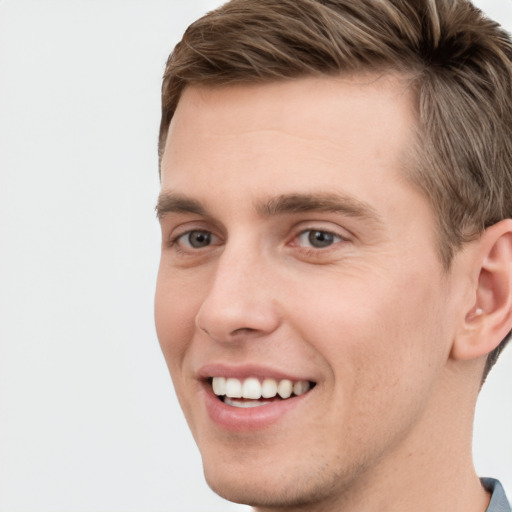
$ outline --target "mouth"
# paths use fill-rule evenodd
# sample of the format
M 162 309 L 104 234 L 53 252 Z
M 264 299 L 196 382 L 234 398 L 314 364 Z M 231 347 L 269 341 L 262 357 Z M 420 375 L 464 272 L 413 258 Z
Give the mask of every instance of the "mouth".
M 254 377 L 249 377 L 244 379 L 240 379 L 231 377 L 213 376 L 207 380 L 218 399 L 228 406 L 240 408 L 251 408 L 264 406 L 279 401 L 285 401 L 306 394 L 314 388 L 317 383 L 307 380 L 300 380 L 294 381 L 287 379 L 281 379 L 267 378 L 261 379 Z

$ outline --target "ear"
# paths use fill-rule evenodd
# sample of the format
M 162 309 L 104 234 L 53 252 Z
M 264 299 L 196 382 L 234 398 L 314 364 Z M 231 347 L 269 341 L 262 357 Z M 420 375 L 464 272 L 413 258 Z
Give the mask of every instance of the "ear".
M 488 354 L 498 346 L 512 328 L 512 219 L 505 219 L 487 229 L 478 241 L 478 249 L 476 253 L 475 263 L 478 277 L 475 284 L 474 302 L 466 313 L 463 325 L 455 339 L 452 348 L 451 357 L 455 359 L 474 359 Z

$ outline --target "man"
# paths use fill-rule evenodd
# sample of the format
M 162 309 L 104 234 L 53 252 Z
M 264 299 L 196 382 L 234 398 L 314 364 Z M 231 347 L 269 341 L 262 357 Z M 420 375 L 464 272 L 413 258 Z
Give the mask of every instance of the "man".
M 205 476 L 212 489 L 229 500 L 254 506 L 256 510 L 498 512 L 510 509 L 499 482 L 477 478 L 470 455 L 474 406 L 483 380 L 506 343 L 512 326 L 512 46 L 509 36 L 465 0 L 233 0 L 190 26 L 168 61 L 163 84 L 163 112 L 160 137 L 161 189 L 157 209 L 162 229 L 162 251 L 156 296 L 156 330 L 183 410 L 202 456 Z

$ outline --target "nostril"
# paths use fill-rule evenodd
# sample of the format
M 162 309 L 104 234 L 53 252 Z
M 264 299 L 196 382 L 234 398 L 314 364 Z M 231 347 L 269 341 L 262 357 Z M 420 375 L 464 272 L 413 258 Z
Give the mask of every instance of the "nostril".
M 234 329 L 236 330 L 232 331 L 231 336 L 243 335 L 247 335 L 252 333 L 257 332 L 257 330 L 249 327 L 241 327 L 243 328 Z

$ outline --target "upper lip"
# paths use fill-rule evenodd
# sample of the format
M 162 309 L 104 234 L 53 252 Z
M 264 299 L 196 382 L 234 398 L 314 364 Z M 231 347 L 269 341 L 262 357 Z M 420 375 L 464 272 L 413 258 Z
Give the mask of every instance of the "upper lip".
M 222 377 L 244 379 L 251 377 L 260 378 L 258 379 L 272 378 L 276 380 L 280 380 L 287 379 L 293 381 L 307 381 L 316 382 L 316 380 L 309 375 L 303 375 L 294 374 L 289 371 L 265 366 L 251 364 L 241 365 L 228 365 L 220 363 L 213 363 L 202 366 L 198 371 L 198 375 L 199 379 L 204 380 L 217 376 Z

